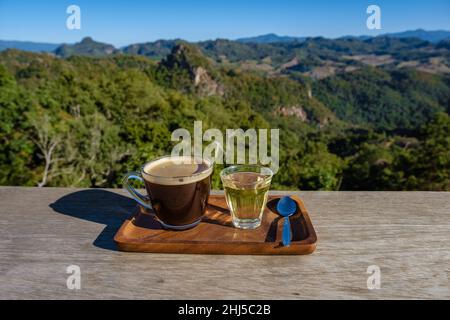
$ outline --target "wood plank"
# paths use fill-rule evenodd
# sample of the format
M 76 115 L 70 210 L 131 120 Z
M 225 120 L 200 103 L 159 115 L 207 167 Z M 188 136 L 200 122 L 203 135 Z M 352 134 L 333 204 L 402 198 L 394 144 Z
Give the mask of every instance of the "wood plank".
M 450 299 L 450 193 L 428 192 L 303 192 L 297 193 L 304 201 L 314 223 L 319 239 L 317 250 L 309 256 L 238 256 L 128 253 L 116 251 L 112 239 L 119 227 L 134 209 L 135 203 L 121 190 L 101 190 L 85 189 L 0 187 L 0 299 L 72 299 L 89 298 L 96 299 L 115 298 L 158 299 L 270 299 L 274 297 L 289 299 L 333 298 L 372 299 Z M 73 264 L 81 267 L 81 290 L 69 290 L 66 286 L 66 267 Z M 368 290 L 366 269 L 369 265 L 378 265 L 381 270 L 381 290 Z

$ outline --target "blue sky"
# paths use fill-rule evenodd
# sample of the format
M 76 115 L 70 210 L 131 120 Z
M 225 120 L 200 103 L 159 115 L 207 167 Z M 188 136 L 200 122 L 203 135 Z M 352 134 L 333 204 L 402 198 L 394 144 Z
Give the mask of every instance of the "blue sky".
M 64 42 L 70 43 L 79 41 L 83 36 L 91 36 L 96 40 L 111 43 L 117 46 L 160 39 L 181 38 L 192 41 L 220 38 L 232 39 L 269 33 L 276 33 L 281 35 L 338 37 L 344 35 L 376 34 L 422 28 L 429 30 L 442 29 L 450 30 L 450 0 L 444 0 L 381 0 L 366 1 L 362 0 L 259 0 L 220 0 L 174 0 L 170 1 L 104 0 L 73 0 L 69 1 L 61 0 L 0 0 L 0 40 L 22 40 L 59 43 Z M 382 31 L 368 30 L 366 26 L 366 7 L 371 4 L 378 4 L 382 9 Z M 66 25 L 67 14 L 65 9 L 72 4 L 77 4 L 81 9 L 81 30 L 67 30 Z

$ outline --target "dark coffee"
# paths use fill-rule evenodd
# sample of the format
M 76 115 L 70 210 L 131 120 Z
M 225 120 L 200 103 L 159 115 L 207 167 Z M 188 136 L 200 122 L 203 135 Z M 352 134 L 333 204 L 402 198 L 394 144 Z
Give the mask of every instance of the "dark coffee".
M 203 162 L 199 164 L 193 163 L 193 158 L 177 157 L 166 157 L 147 164 L 143 169 L 141 173 L 150 199 L 150 202 L 158 218 L 167 226 L 188 226 L 199 222 L 205 211 L 210 192 L 212 167 L 210 163 Z

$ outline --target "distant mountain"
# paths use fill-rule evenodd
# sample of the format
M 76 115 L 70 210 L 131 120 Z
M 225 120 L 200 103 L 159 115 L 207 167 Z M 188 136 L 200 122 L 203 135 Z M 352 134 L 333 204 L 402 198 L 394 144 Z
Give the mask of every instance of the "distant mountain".
M 396 33 L 389 33 L 382 36 L 388 37 L 401 38 L 419 38 L 419 39 L 435 43 L 439 42 L 443 40 L 450 40 L 450 31 L 443 30 L 427 31 L 422 29 L 419 29 L 415 30 L 407 31 Z
M 170 54 L 172 50 L 176 45 L 179 40 L 158 40 L 154 42 L 151 42 L 134 44 L 121 48 L 121 52 L 128 54 L 141 55 L 156 59 L 161 59 L 165 57 Z
M 47 43 L 43 43 L 24 41 L 16 41 L 0 40 L 0 51 L 2 51 L 8 49 L 17 49 L 25 51 L 38 52 L 53 52 L 56 48 L 60 46 L 60 44 Z
M 447 64 L 450 58 L 448 51 L 449 43 L 444 40 L 436 44 L 417 38 L 403 37 L 376 36 L 367 38 L 361 37 L 347 37 L 336 39 L 328 39 L 322 37 L 308 38 L 302 41 L 294 41 L 267 43 L 247 43 L 222 39 L 191 43 L 180 40 L 160 40 L 153 42 L 134 44 L 117 50 L 111 45 L 95 41 L 90 38 L 85 38 L 79 43 L 72 45 L 63 45 L 55 51 L 56 56 L 67 57 L 72 55 L 105 56 L 112 54 L 121 53 L 129 55 L 142 55 L 162 62 L 172 75 L 177 75 L 168 80 L 177 88 L 186 88 L 186 82 L 190 87 L 192 78 L 197 77 L 196 69 L 200 66 L 207 71 L 206 60 L 198 64 L 200 53 L 208 58 L 210 62 L 272 75 L 289 74 L 295 74 L 309 77 L 315 79 L 322 79 L 337 74 L 349 72 L 359 69 L 367 65 L 379 67 L 404 68 L 413 68 L 435 74 L 450 74 L 450 69 Z M 216 88 L 210 89 L 209 85 L 205 92 L 214 92 Z M 214 78 L 213 74 L 208 71 L 208 76 Z M 440 59 L 432 59 L 438 55 Z M 213 82 L 207 80 L 208 85 Z
M 273 33 L 269 33 L 271 34 L 267 34 L 254 37 L 242 38 L 236 40 L 237 42 L 246 43 L 257 43 L 261 44 L 268 43 L 291 42 L 299 42 L 303 41 L 307 38 L 305 37 L 283 36 L 279 36 Z
M 169 54 L 174 47 L 182 40 L 178 39 L 172 40 L 159 40 L 152 42 L 132 44 L 124 47 L 120 49 L 116 49 L 113 45 L 95 41 L 91 37 L 86 37 L 80 43 L 72 44 L 67 44 L 43 43 L 26 41 L 0 40 L 0 51 L 12 48 L 26 51 L 39 52 L 53 52 L 62 57 L 66 57 L 74 54 L 83 55 L 95 55 L 93 56 L 107 55 L 119 51 L 124 53 L 142 55 L 159 59 L 164 57 Z M 418 29 L 395 33 L 388 33 L 375 37 L 365 35 L 355 36 L 349 35 L 340 37 L 335 40 L 355 40 L 364 41 L 373 38 L 383 37 L 384 38 L 417 38 L 421 40 L 436 43 L 450 39 L 450 31 L 444 30 L 439 30 L 429 31 L 422 29 Z M 253 37 L 240 38 L 235 40 L 220 39 L 205 41 L 197 43 L 204 47 L 208 44 L 215 43 L 221 43 L 223 44 L 235 42 L 243 44 L 252 44 L 301 43 L 311 37 L 281 36 L 272 33 Z
M 372 38 L 371 36 L 363 35 L 357 36 L 347 35 L 349 36 L 344 36 L 336 39 L 345 40 L 357 40 L 364 41 Z
M 64 44 L 58 47 L 54 52 L 57 56 L 64 57 L 68 57 L 72 55 L 93 56 L 103 56 L 111 54 L 118 50 L 112 45 L 100 42 L 94 41 L 91 37 L 86 37 L 80 42 L 72 45 Z
M 214 84 L 214 75 L 206 66 L 205 61 L 199 64 L 193 62 L 203 60 L 198 58 L 201 52 L 211 63 L 272 76 L 289 74 L 317 79 L 323 79 L 338 74 L 352 72 L 368 65 L 374 67 L 403 69 L 410 68 L 434 74 L 450 74 L 450 38 L 446 38 L 450 31 L 428 31 L 420 30 L 381 35 L 375 37 L 363 36 L 347 36 L 335 39 L 321 37 L 307 38 L 280 36 L 270 34 L 252 38 L 244 38 L 236 40 L 218 39 L 191 43 L 181 40 L 158 40 L 154 42 L 138 43 L 117 49 L 113 45 L 96 41 L 89 37 L 82 39 L 80 43 L 60 45 L 52 51 L 56 45 L 44 44 L 29 46 L 24 45 L 29 43 L 10 42 L 8 47 L 29 51 L 40 51 L 53 52 L 57 57 L 65 58 L 73 55 L 101 57 L 113 54 L 140 55 L 162 62 L 170 74 L 175 75 L 168 80 L 173 86 L 184 90 L 192 84 L 192 78 L 205 79 L 205 86 L 199 85 L 195 88 L 189 88 L 188 91 L 205 92 L 206 96 L 211 92 L 220 92 L 219 86 Z M 206 70 L 207 76 L 197 70 L 199 66 Z
M 446 40 L 443 40 L 439 42 L 436 46 L 437 49 L 445 49 L 450 50 L 450 39 Z
M 443 40 L 450 40 L 450 31 L 443 30 L 439 30 L 429 31 L 422 29 L 418 29 L 416 30 L 410 30 L 402 32 L 396 33 L 388 33 L 380 35 L 379 37 L 402 38 L 417 38 L 421 40 L 428 41 L 433 43 L 437 43 Z M 278 36 L 274 33 L 253 37 L 237 39 L 236 41 L 243 43 L 262 43 L 293 42 L 302 42 L 309 37 Z M 356 36 L 348 35 L 337 38 L 340 39 L 351 39 L 363 41 L 374 37 L 367 35 Z

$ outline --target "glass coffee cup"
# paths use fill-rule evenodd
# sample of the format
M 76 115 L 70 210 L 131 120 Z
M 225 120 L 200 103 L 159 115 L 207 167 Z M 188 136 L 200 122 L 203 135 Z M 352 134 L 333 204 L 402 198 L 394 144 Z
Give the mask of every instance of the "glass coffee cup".
M 192 228 L 199 224 L 205 212 L 211 188 L 211 177 L 213 170 L 213 163 L 205 159 L 201 159 L 185 156 L 166 156 L 154 160 L 142 166 L 140 172 L 129 172 L 124 178 L 123 183 L 124 187 L 137 202 L 145 208 L 153 211 L 164 228 L 168 229 L 181 230 Z M 129 182 L 134 179 L 144 183 L 148 196 L 143 195 L 134 189 Z

